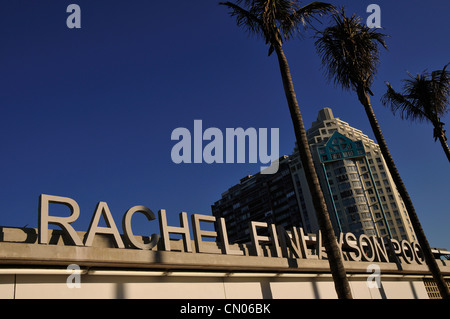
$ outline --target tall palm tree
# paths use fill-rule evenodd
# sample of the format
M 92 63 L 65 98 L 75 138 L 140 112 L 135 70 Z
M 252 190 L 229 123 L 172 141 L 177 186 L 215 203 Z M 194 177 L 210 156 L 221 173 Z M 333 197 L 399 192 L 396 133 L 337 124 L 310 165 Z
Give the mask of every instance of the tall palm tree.
M 425 72 L 418 74 L 414 77 L 410 75 L 410 79 L 403 80 L 404 84 L 403 93 L 399 93 L 394 90 L 391 85 L 387 82 L 388 90 L 382 98 L 383 105 L 390 105 L 394 114 L 399 110 L 402 118 L 414 121 L 429 121 L 434 127 L 434 137 L 435 141 L 439 140 L 446 155 L 450 163 L 450 149 L 447 143 L 447 138 L 443 126 L 446 124 L 442 122 L 440 118 L 446 114 L 449 110 L 450 80 L 450 71 L 446 70 L 448 63 L 442 70 L 438 70 L 431 73 Z
M 385 36 L 374 29 L 370 29 L 362 23 L 360 18 L 355 16 L 346 17 L 343 8 L 341 11 L 333 15 L 334 25 L 317 34 L 316 47 L 318 52 L 321 57 L 328 79 L 333 81 L 344 89 L 356 91 L 359 101 L 363 105 L 371 126 L 389 170 L 399 192 L 404 202 L 419 243 L 422 249 L 427 264 L 438 286 L 443 298 L 449 298 L 449 292 L 420 223 L 411 199 L 402 180 L 391 155 L 371 105 L 370 96 L 374 96 L 370 88 L 376 74 L 380 51 L 378 45 L 387 48 L 384 40 Z
M 236 18 L 237 25 L 252 34 L 262 37 L 269 47 L 269 56 L 275 51 L 279 64 L 283 85 L 293 124 L 298 148 L 317 216 L 330 266 L 338 298 L 352 299 L 352 295 L 337 240 L 330 219 L 325 201 L 314 166 L 308 142 L 302 117 L 299 108 L 287 59 L 282 48 L 283 42 L 290 39 L 305 26 L 309 25 L 316 15 L 320 16 L 334 10 L 332 5 L 320 2 L 314 2 L 304 6 L 300 6 L 297 0 L 236 0 L 235 3 L 229 2 L 223 2 L 219 4 L 227 6 L 230 10 L 230 15 Z

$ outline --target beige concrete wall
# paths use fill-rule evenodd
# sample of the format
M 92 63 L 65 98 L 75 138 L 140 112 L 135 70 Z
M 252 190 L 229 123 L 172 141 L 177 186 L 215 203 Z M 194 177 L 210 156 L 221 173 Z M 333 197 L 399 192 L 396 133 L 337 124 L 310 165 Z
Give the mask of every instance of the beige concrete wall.
M 0 298 L 5 299 L 78 299 L 121 299 L 125 298 L 138 299 L 269 299 L 333 299 L 337 298 L 331 276 L 317 279 L 316 275 L 298 277 L 267 277 L 263 274 L 256 277 L 238 277 L 234 278 L 214 276 L 202 277 L 200 271 L 198 276 L 191 274 L 187 276 L 155 276 L 81 275 L 81 287 L 69 289 L 66 284 L 67 275 L 31 275 L 23 274 L 0 275 Z M 428 296 L 421 278 L 388 277 L 382 279 L 382 289 L 369 289 L 363 276 L 349 279 L 354 298 L 365 299 L 379 299 L 383 298 L 394 299 L 427 299 Z
M 14 288 L 15 279 L 15 275 L 0 275 L 0 299 L 13 299 L 14 297 L 14 292 L 15 286 Z
M 182 243 L 178 241 L 170 242 L 174 251 L 123 249 L 111 248 L 111 239 L 107 236 L 96 236 L 93 247 L 77 247 L 63 244 L 64 238 L 59 231 L 49 231 L 50 245 L 41 245 L 36 243 L 37 231 L 32 229 L 0 228 L 0 298 L 45 298 L 56 299 L 60 298 L 107 299 L 113 298 L 188 299 L 265 299 L 275 298 L 322 299 L 337 298 L 334 283 L 331 277 L 328 260 L 262 257 L 249 255 L 249 245 L 233 245 L 232 250 L 242 250 L 246 256 L 202 253 L 196 253 L 194 244 L 192 253 L 182 252 Z M 387 298 L 391 299 L 428 298 L 422 278 L 431 277 L 427 265 L 414 263 L 409 264 L 402 260 L 400 265 L 393 262 L 384 262 L 374 263 L 380 268 L 382 287 L 370 289 L 367 284 L 369 262 L 344 261 L 344 265 L 348 274 L 354 298 L 373 299 Z M 66 283 L 69 274 L 66 269 L 70 264 L 75 264 L 84 272 L 81 276 L 81 288 L 69 289 Z M 439 265 L 444 276 L 450 276 L 450 264 L 439 260 Z

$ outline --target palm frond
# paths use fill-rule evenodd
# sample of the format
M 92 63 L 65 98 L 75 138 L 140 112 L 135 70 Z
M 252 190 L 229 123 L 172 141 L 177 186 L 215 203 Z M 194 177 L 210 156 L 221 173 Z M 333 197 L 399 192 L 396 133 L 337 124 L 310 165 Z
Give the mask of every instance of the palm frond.
M 435 102 L 436 113 L 441 117 L 445 115 L 449 110 L 448 106 L 449 104 L 450 90 L 450 71 L 446 70 L 450 63 L 445 65 L 443 69 L 435 71 L 431 73 L 431 80 L 433 88 L 433 98 Z
M 292 34 L 292 30 L 301 31 L 299 27 L 306 28 L 312 25 L 313 20 L 319 23 L 319 20 L 315 17 L 317 16 L 321 17 L 329 13 L 336 12 L 336 8 L 332 5 L 327 3 L 321 2 L 316 1 L 299 8 L 292 13 L 289 17 L 289 19 L 286 19 L 283 25 L 283 30 L 284 28 L 286 34 Z
M 401 119 L 410 119 L 418 121 L 422 121 L 426 119 L 426 115 L 420 108 L 415 105 L 404 95 L 395 91 L 389 82 L 385 82 L 388 88 L 386 93 L 382 96 L 381 101 L 383 105 L 387 106 L 389 105 L 394 115 L 399 111 Z
M 218 3 L 226 6 L 231 9 L 230 15 L 236 18 L 237 25 L 244 28 L 250 33 L 264 36 L 266 43 L 272 45 L 269 53 L 273 52 L 273 45 L 280 44 L 298 34 L 301 35 L 301 29 L 311 24 L 316 15 L 321 16 L 336 9 L 332 5 L 321 2 L 315 2 L 301 7 L 298 0 L 237 0 L 233 3 L 228 1 Z
M 333 15 L 334 25 L 316 33 L 316 50 L 321 57 L 325 75 L 331 81 L 345 89 L 355 89 L 361 85 L 368 91 L 377 72 L 377 68 L 380 54 L 379 45 L 387 49 L 386 43 L 384 39 L 386 35 L 377 32 L 379 31 L 369 29 L 366 25 L 362 23 L 361 18 L 354 14 L 350 17 L 346 17 L 344 9 Z
M 223 5 L 227 7 L 232 10 L 230 12 L 230 16 L 236 18 L 236 22 L 238 26 L 244 28 L 248 32 L 255 35 L 260 36 L 265 36 L 264 31 L 262 27 L 262 22 L 255 13 L 251 12 L 251 10 L 246 10 L 238 5 L 243 2 L 247 7 L 253 1 L 245 0 L 237 0 L 236 2 L 237 4 L 228 1 L 226 2 L 219 2 L 219 5 Z
M 388 89 L 382 99 L 383 105 L 390 105 L 393 112 L 400 111 L 402 119 L 409 119 L 415 121 L 429 120 L 435 127 L 444 125 L 439 119 L 449 111 L 450 79 L 450 72 L 446 70 L 448 63 L 443 69 L 432 72 L 431 74 L 425 71 L 415 76 L 411 75 L 408 79 L 403 80 L 403 93 L 396 93 L 393 88 L 387 82 Z

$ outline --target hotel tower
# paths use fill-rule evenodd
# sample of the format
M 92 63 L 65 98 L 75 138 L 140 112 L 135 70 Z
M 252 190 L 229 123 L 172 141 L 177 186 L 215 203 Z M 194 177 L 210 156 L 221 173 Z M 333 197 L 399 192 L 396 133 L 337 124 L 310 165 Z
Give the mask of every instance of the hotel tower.
M 307 136 L 316 170 L 326 201 L 328 209 L 336 234 L 351 232 L 358 236 L 362 234 L 393 238 L 399 240 L 417 241 L 403 202 L 396 188 L 378 145 L 359 130 L 334 116 L 330 107 L 320 110 L 317 119 L 307 132 Z M 258 174 L 247 177 L 224 193 L 221 199 L 212 206 L 213 215 L 217 217 L 225 217 L 229 231 L 232 235 L 230 240 L 245 241 L 250 238 L 238 228 L 250 220 L 275 221 L 284 218 L 282 223 L 284 227 L 296 226 L 301 227 L 308 233 L 315 233 L 319 228 L 312 200 L 300 159 L 296 146 L 293 155 L 280 157 L 281 164 L 279 172 L 269 178 Z M 245 184 L 252 182 L 251 198 L 247 198 L 244 190 L 249 187 Z

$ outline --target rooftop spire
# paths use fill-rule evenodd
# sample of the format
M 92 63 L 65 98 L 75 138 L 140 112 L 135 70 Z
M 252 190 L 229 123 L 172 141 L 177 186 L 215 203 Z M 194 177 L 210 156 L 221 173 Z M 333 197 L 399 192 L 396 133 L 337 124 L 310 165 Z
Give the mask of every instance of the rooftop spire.
M 334 119 L 333 113 L 331 109 L 331 108 L 326 107 L 326 108 L 321 109 L 318 114 L 317 121 L 318 122 L 320 122 L 326 120 Z

